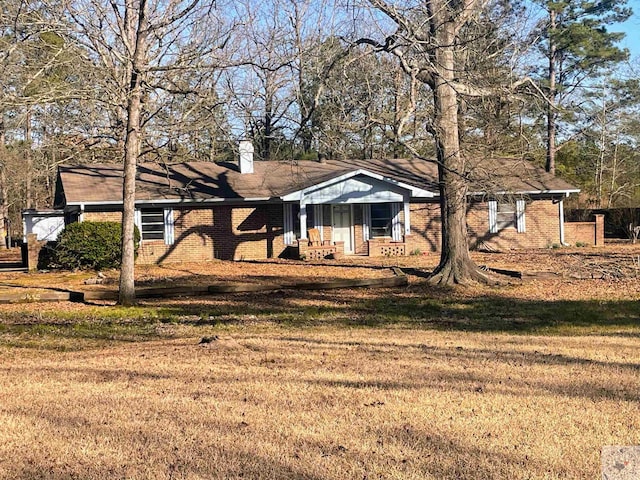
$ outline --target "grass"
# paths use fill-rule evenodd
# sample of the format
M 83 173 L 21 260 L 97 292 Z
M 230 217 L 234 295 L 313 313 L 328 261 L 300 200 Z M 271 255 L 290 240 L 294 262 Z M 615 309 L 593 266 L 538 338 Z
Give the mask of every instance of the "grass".
M 556 337 L 477 333 L 464 334 L 423 330 L 318 327 L 296 328 L 272 325 L 217 327 L 218 340 L 202 346 L 193 338 L 144 342 L 76 352 L 52 352 L 2 348 L 0 425 L 0 477 L 5 478 L 319 478 L 593 478 L 598 475 L 600 447 L 606 444 L 637 444 L 640 421 L 637 415 L 638 395 L 637 337 L 617 336 L 593 337 Z
M 128 307 L 68 304 L 69 309 L 56 309 L 56 305 L 29 304 L 6 306 L 0 326 L 0 345 L 58 350 L 78 350 L 108 346 L 122 342 L 136 342 L 206 335 L 214 327 L 246 326 L 257 323 L 284 326 L 294 329 L 320 326 L 369 328 L 424 329 L 446 331 L 576 336 L 581 335 L 601 335 L 639 332 L 640 326 L 640 303 L 633 299 L 601 299 L 583 300 L 562 298 L 550 300 L 514 297 L 509 287 L 500 289 L 483 288 L 480 292 L 452 290 L 436 290 L 420 286 L 412 289 L 394 290 L 370 290 L 274 292 L 254 294 L 240 294 L 222 297 L 204 297 L 192 300 L 169 299 L 148 301 L 136 307 Z
M 599 478 L 601 446 L 640 444 L 640 362 L 640 289 L 635 278 L 622 281 L 543 281 L 497 288 L 432 289 L 416 281 L 408 289 L 280 292 L 146 301 L 134 308 L 63 303 L 0 306 L 0 479 L 129 478 L 133 479 L 248 478 L 362 479 Z M 214 339 L 209 343 L 199 343 L 206 336 Z

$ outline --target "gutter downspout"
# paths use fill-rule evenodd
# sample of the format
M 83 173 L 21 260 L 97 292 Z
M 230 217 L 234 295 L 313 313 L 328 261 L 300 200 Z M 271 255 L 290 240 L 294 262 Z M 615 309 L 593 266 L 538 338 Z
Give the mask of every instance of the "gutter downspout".
M 564 213 L 564 200 L 559 200 L 558 204 L 559 212 L 560 240 L 560 244 L 563 246 L 568 246 L 570 245 L 565 242 Z

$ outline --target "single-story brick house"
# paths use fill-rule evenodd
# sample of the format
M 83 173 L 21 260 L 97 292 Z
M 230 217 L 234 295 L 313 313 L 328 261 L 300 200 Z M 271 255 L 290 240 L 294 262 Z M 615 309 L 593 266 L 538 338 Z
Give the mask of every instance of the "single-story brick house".
M 136 222 L 142 234 L 138 263 L 153 263 L 167 261 L 203 261 L 215 259 L 258 259 L 286 256 L 318 258 L 330 255 L 407 255 L 413 252 L 434 252 L 439 249 L 441 231 L 436 164 L 415 159 L 371 160 L 348 161 L 344 160 L 273 162 L 253 161 L 253 148 L 249 142 L 241 142 L 239 164 L 200 162 L 171 164 L 143 163 L 138 166 L 136 194 Z M 471 248 L 506 249 L 546 247 L 563 243 L 563 199 L 578 189 L 522 160 L 495 159 L 479 161 L 472 170 L 467 219 Z M 123 166 L 114 164 L 60 166 L 58 175 L 55 207 L 64 210 L 66 222 L 89 220 L 121 220 Z

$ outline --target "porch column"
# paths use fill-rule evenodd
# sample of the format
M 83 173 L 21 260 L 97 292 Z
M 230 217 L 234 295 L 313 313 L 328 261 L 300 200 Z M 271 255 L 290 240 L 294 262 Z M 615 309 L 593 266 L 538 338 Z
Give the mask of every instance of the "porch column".
M 305 240 L 307 239 L 307 218 L 306 205 L 302 199 L 300 202 L 300 212 L 299 216 L 300 226 L 300 239 Z
M 411 233 L 410 216 L 410 204 L 409 200 L 405 196 L 404 205 L 404 234 L 406 235 L 410 235 Z

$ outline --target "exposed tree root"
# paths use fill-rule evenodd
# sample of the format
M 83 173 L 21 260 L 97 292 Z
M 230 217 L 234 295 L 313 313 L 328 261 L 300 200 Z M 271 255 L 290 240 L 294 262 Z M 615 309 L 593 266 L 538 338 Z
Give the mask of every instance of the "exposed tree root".
M 428 278 L 428 282 L 432 285 L 444 286 L 465 285 L 476 283 L 491 285 L 500 284 L 501 282 L 480 269 L 471 259 L 458 263 L 450 261 L 442 262 L 433 272 Z

